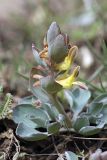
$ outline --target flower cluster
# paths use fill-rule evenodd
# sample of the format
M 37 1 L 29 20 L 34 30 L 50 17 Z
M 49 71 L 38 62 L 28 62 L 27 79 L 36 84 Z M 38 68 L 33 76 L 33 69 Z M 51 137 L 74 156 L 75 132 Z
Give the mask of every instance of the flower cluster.
M 59 27 L 56 22 L 53 22 L 50 26 L 44 39 L 44 49 L 41 51 L 35 48 L 34 43 L 32 46 L 33 53 L 36 61 L 36 65 L 34 69 L 33 67 L 33 71 L 35 70 L 36 71 L 31 73 L 34 73 L 30 75 L 35 79 L 35 83 L 32 85 L 35 87 L 40 86 L 46 91 L 49 93 L 53 93 L 57 92 L 63 88 L 69 89 L 74 85 L 78 85 L 83 88 L 86 88 L 86 86 L 82 83 L 78 81 L 76 81 L 76 79 L 79 73 L 80 67 L 81 66 L 76 66 L 72 72 L 71 71 L 71 66 L 77 54 L 78 50 L 77 46 L 72 46 L 69 41 L 69 38 L 67 34 L 62 33 Z

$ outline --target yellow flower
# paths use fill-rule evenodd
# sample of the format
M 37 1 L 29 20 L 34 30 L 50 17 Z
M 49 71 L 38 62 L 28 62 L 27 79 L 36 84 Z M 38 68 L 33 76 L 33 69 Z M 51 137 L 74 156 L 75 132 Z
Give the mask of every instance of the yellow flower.
M 85 84 L 85 83 L 78 81 L 76 81 L 76 79 L 79 73 L 80 67 L 81 66 L 77 66 L 74 70 L 72 74 L 69 76 L 66 71 L 65 73 L 61 75 L 57 78 L 56 79 L 55 81 L 61 85 L 64 87 L 62 88 L 69 89 L 74 85 L 78 85 L 80 88 L 84 89 L 88 89 L 88 88 Z
M 80 66 L 77 66 L 74 70 L 72 74 L 69 76 L 68 75 L 62 78 L 62 76 L 57 78 L 56 77 L 56 82 L 63 86 L 63 88 L 69 89 L 75 84 L 77 76 L 78 76 L 80 68 Z
M 75 57 L 78 50 L 79 49 L 75 46 L 74 46 L 71 48 L 70 49 L 68 53 L 68 55 L 69 56 L 65 57 L 64 61 L 58 64 L 56 64 L 54 65 L 55 69 L 61 71 L 65 70 L 69 70 L 69 68 L 70 68 L 73 61 Z

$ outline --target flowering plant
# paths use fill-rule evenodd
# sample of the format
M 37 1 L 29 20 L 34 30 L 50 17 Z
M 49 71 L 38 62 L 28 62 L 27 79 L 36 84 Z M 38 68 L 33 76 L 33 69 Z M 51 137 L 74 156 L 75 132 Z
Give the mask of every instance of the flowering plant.
M 78 73 L 79 75 L 80 66 L 73 67 L 73 61 L 77 54 L 78 50 L 77 46 L 73 45 L 69 42 L 69 38 L 67 34 L 62 33 L 58 25 L 54 21 L 50 26 L 44 39 L 43 43 L 44 47 L 42 51 L 40 51 L 36 48 L 34 44 L 32 44 L 32 49 L 35 60 L 35 66 L 31 70 L 29 84 L 29 88 L 33 95 L 23 98 L 19 103 L 13 110 L 13 119 L 18 125 L 16 130 L 16 134 L 26 140 L 34 141 L 43 139 L 49 136 L 58 132 L 63 128 L 70 131 L 71 130 L 78 133 L 86 136 L 95 134 L 99 132 L 104 126 L 106 122 L 101 119 L 99 120 L 98 114 L 102 111 L 99 108 L 99 113 L 96 107 L 96 101 L 89 104 L 90 108 L 86 107 L 91 94 L 87 87 L 83 82 L 77 81 Z M 66 110 L 66 105 L 69 109 L 69 116 Z M 91 125 L 94 123 L 94 126 Z

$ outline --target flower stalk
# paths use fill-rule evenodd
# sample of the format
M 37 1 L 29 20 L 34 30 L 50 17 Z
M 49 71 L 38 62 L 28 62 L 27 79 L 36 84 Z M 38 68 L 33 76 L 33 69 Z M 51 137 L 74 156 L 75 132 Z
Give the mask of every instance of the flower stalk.
M 64 121 L 67 127 L 68 128 L 72 128 L 72 122 L 70 118 L 69 118 L 62 105 L 59 101 L 56 94 L 52 94 L 54 95 L 51 95 L 51 100 L 52 104 L 56 107 L 60 114 L 62 114 L 64 117 L 65 118 Z

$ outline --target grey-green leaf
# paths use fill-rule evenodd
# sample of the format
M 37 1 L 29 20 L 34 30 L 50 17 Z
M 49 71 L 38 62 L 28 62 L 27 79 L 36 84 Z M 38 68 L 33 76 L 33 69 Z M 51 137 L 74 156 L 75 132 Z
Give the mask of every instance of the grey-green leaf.
M 107 103 L 107 93 L 103 93 L 105 94 L 102 94 L 96 98 L 94 99 L 92 103 L 103 103 L 101 104 L 106 105 Z
M 37 97 L 41 102 L 46 103 L 50 102 L 50 100 L 49 96 L 46 92 L 46 91 L 41 88 L 41 86 L 33 87 L 32 85 L 31 90 L 31 91 L 35 97 Z
M 47 130 L 49 134 L 54 134 L 58 132 L 60 131 L 58 130 L 62 127 L 61 126 L 59 122 L 54 122 L 47 125 Z
M 18 103 L 19 104 L 33 104 L 33 102 L 37 100 L 37 98 L 33 96 L 26 96 L 28 97 L 21 98 Z
M 39 118 L 45 120 L 43 121 L 48 121 L 50 120 L 48 116 L 45 111 L 39 108 L 36 108 L 33 106 L 29 104 L 20 104 L 22 105 L 17 105 L 13 110 L 13 119 L 15 123 L 22 123 L 26 124 L 26 125 L 31 127 L 34 128 L 38 127 L 38 125 L 33 121 L 32 120 L 32 119 L 36 119 Z
M 89 136 L 99 133 L 101 131 L 105 124 L 106 123 L 102 122 L 97 126 L 88 126 L 84 127 L 79 130 L 79 133 L 85 136 Z
M 32 118 L 31 120 L 37 124 L 39 129 L 41 127 L 46 128 L 48 121 L 44 119 L 40 118 Z M 36 126 L 36 128 L 37 128 L 37 127 Z
M 66 90 L 65 89 L 64 94 L 69 104 L 71 109 L 72 109 L 73 105 L 73 98 L 71 92 L 71 91 Z
M 101 113 L 101 112 L 103 108 L 103 104 L 99 103 L 91 103 L 88 107 L 88 112 L 91 116 L 95 116 Z
M 57 109 L 55 109 L 57 108 L 52 105 L 48 103 L 45 104 L 42 104 L 43 109 L 47 112 L 51 119 L 51 120 L 55 121 L 56 119 L 57 116 L 58 118 L 59 113 Z
M 46 66 L 46 63 L 43 61 L 42 60 L 39 55 L 39 54 L 34 45 L 33 43 L 32 46 L 32 51 L 35 59 L 36 65 L 35 63 L 36 67 L 38 65 Z
M 94 99 L 88 106 L 88 113 L 94 116 L 98 115 L 103 112 L 104 114 L 104 109 L 105 111 L 104 106 L 106 106 L 107 102 L 107 94 L 101 94 L 101 95 Z
M 35 129 L 30 127 L 23 123 L 20 123 L 17 128 L 16 131 L 16 135 L 26 140 L 27 141 L 34 141 L 41 140 L 45 139 L 49 136 L 47 132 L 42 132 L 38 131 Z
M 91 95 L 90 91 L 88 90 L 83 89 L 79 88 L 76 88 L 72 91 L 73 90 L 69 91 L 71 90 L 65 91 L 68 93 L 66 94 L 65 95 L 70 105 L 71 110 L 73 111 L 75 116 L 79 114 L 83 109 L 87 103 Z M 71 99 L 70 97 L 71 95 Z M 72 101 L 73 99 L 73 103 Z
M 88 117 L 85 116 L 81 117 L 80 116 L 76 118 L 73 123 L 73 128 L 77 131 L 78 131 L 83 127 L 89 126 L 89 121 Z
M 102 111 L 101 110 L 102 118 L 101 116 L 102 121 L 104 121 L 107 125 L 107 105 L 104 105 Z

